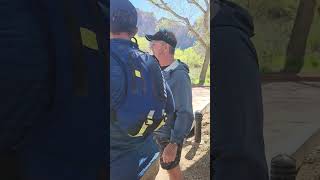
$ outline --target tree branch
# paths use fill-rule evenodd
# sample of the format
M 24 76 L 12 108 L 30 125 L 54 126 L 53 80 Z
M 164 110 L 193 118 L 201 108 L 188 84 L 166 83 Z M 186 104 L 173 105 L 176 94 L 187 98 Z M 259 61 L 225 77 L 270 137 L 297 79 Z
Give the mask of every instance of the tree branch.
M 194 0 L 187 0 L 188 3 L 193 4 L 199 8 L 204 14 L 206 14 L 206 10 L 197 2 Z
M 165 18 L 162 18 L 157 22 L 166 21 L 170 23 L 173 23 L 171 22 L 179 24 L 183 24 L 185 23 L 181 20 L 177 20 Z
M 204 1 L 206 5 L 208 11 L 210 8 L 209 9 L 210 3 L 209 5 L 209 0 L 204 0 Z
M 200 8 L 200 9 L 203 13 L 204 18 L 203 21 L 204 27 L 205 29 L 209 29 L 209 19 L 210 11 L 209 2 L 207 0 L 203 0 L 206 2 L 206 10 L 203 8 L 201 6 L 196 0 L 187 0 L 189 4 L 190 3 L 191 4 L 195 4 L 196 6 Z
M 159 4 L 152 0 L 148 0 L 149 2 L 153 4 L 157 7 L 163 10 L 167 10 L 165 8 L 160 5 L 162 4 Z
M 168 21 L 178 23 L 182 23 L 183 25 L 184 22 L 180 20 L 167 19 Z
M 204 16 L 204 28 L 209 30 L 209 12 L 207 12 Z
M 158 0 L 162 3 L 160 4 L 156 3 L 154 0 L 148 0 L 148 1 L 156 6 L 161 9 L 166 11 L 170 13 L 175 17 L 183 21 L 184 23 L 187 27 L 196 37 L 205 48 L 208 47 L 208 46 L 201 36 L 200 35 L 200 34 L 196 32 L 194 28 L 192 26 L 188 18 L 186 18 L 178 14 L 162 0 Z

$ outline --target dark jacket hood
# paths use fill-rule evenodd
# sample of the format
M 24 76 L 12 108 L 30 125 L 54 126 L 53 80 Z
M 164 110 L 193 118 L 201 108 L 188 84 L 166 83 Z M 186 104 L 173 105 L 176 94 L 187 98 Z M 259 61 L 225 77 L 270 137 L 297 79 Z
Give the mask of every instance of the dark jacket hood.
M 253 19 L 252 17 L 247 10 L 236 4 L 232 2 L 228 1 L 220 1 L 222 2 L 218 2 L 219 6 L 219 11 L 212 20 L 212 22 L 213 28 L 230 26 L 236 28 L 237 28 L 244 32 L 250 37 L 254 36 L 254 28 Z

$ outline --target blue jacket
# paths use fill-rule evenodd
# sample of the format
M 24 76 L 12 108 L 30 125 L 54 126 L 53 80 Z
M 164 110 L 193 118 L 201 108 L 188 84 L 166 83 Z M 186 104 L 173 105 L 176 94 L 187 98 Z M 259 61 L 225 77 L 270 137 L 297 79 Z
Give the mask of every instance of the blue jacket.
M 117 121 L 114 121 L 114 119 L 110 119 L 110 167 L 111 179 L 115 180 L 117 179 L 122 180 L 131 179 L 129 180 L 139 179 L 144 173 L 148 168 L 151 163 L 158 157 L 159 153 L 158 148 L 153 139 L 151 135 L 147 137 L 137 137 L 133 138 L 122 132 L 117 125 Z M 110 83 L 111 92 L 110 90 L 111 109 L 118 106 L 123 98 L 125 97 L 126 88 L 125 81 L 125 76 L 121 67 L 119 63 L 110 55 Z M 110 46 L 111 50 L 119 56 L 128 56 L 129 49 L 136 49 L 138 52 L 138 45 L 130 41 L 122 39 L 110 39 Z M 167 85 L 167 92 L 171 93 L 169 87 Z M 171 94 L 167 96 L 172 98 Z M 126 173 L 122 173 L 125 169 Z
M 182 144 L 184 139 L 189 134 L 194 119 L 193 115 L 192 100 L 192 88 L 191 81 L 189 75 L 189 69 L 187 65 L 179 60 L 176 60 L 169 66 L 163 70 L 164 76 L 172 92 L 173 96 L 175 100 L 175 115 L 171 118 L 169 118 L 167 123 L 155 133 L 159 138 L 170 139 L 171 142 Z

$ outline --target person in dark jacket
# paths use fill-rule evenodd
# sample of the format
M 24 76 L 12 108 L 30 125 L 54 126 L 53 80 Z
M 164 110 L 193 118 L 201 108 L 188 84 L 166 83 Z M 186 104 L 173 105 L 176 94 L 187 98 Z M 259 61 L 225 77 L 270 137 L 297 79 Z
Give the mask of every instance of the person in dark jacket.
M 160 160 L 162 168 L 168 171 L 170 180 L 181 180 L 183 177 L 179 164 L 183 142 L 189 133 L 192 125 L 193 119 L 192 96 L 192 87 L 189 75 L 189 69 L 187 65 L 179 60 L 174 58 L 175 49 L 177 42 L 175 35 L 171 32 L 164 29 L 153 35 L 146 35 L 146 39 L 150 41 L 153 53 L 157 58 L 164 73 L 164 76 L 169 85 L 175 100 L 175 118 L 169 119 L 167 123 L 155 133 L 159 146 L 160 146 L 161 156 Z
M 232 180 L 236 179 L 251 180 L 268 180 L 268 170 L 265 155 L 263 131 L 263 111 L 259 68 L 256 51 L 254 46 L 250 39 L 254 34 L 254 27 L 252 18 L 247 11 L 234 3 L 227 1 L 215 1 L 213 5 L 213 16 L 211 20 L 211 35 L 213 47 L 212 49 L 213 83 L 214 88 L 213 95 L 214 106 L 213 107 L 213 147 L 211 147 L 213 151 L 213 172 L 215 180 Z

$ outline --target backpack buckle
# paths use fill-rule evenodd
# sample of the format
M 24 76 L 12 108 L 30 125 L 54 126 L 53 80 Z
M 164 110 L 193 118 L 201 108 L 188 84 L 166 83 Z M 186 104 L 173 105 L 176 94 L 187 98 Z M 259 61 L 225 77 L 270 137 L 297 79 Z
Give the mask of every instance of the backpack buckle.
M 147 124 L 148 126 L 153 124 L 153 120 L 151 119 L 147 119 L 145 122 L 146 126 Z
M 154 110 L 150 110 L 148 114 L 147 119 L 145 122 L 146 125 L 150 125 L 153 124 L 153 118 L 155 111 Z
M 146 121 L 142 124 L 142 126 L 139 131 L 136 135 L 133 135 L 129 134 L 129 136 L 134 137 L 138 137 L 143 136 L 143 135 L 146 131 L 149 126 L 153 124 L 153 117 L 155 112 L 154 110 L 150 110 L 147 117 Z

